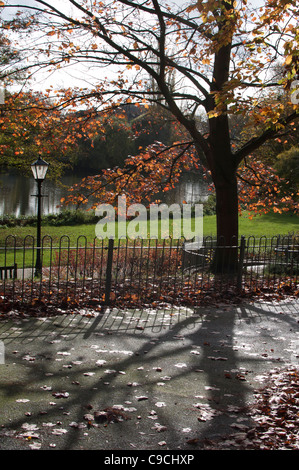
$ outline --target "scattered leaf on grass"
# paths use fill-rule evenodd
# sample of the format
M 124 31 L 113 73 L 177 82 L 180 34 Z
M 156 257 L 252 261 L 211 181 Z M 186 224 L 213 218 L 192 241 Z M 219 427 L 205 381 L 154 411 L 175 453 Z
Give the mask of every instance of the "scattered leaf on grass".
M 74 422 L 72 422 L 68 425 L 73 428 L 79 429 L 83 429 L 87 427 L 84 423 L 79 423 L 72 421 Z
M 53 436 L 54 435 L 60 436 L 66 434 L 68 431 L 66 429 L 60 428 L 56 428 L 58 429 L 54 429 L 52 432 Z
M 136 399 L 139 401 L 148 400 L 148 397 L 146 396 L 136 396 Z
M 37 442 L 30 444 L 29 446 L 31 450 L 37 450 L 41 449 L 41 443 Z
M 52 387 L 51 386 L 43 385 L 45 386 L 41 386 L 40 388 L 47 391 L 51 391 L 52 389 Z
M 32 431 L 26 431 L 26 432 L 19 434 L 19 437 L 23 438 L 32 439 L 37 439 L 41 436 L 37 433 Z
M 21 359 L 25 360 L 30 361 L 32 362 L 35 361 L 36 358 L 34 356 L 26 355 Z
M 56 398 L 67 398 L 69 397 L 69 393 L 65 391 L 60 391 L 62 392 L 53 392 L 52 395 L 53 396 Z
M 197 445 L 199 441 L 199 439 L 195 438 L 193 439 L 191 439 L 187 440 L 187 444 L 192 445 Z
M 103 410 L 95 411 L 94 413 L 94 417 L 95 421 L 99 423 L 103 423 L 107 421 L 108 423 L 113 422 L 118 422 L 131 419 L 131 418 L 118 407 L 108 407 Z
M 224 357 L 218 357 L 210 356 L 208 357 L 210 360 L 219 361 L 227 361 L 228 359 Z
M 157 402 L 156 401 L 155 406 L 160 407 L 165 407 L 166 405 L 166 403 L 164 402 Z
M 187 364 L 183 363 L 179 363 L 175 364 L 175 367 L 179 368 L 183 368 L 187 367 Z
M 83 418 L 87 421 L 94 421 L 95 418 L 92 414 L 88 413 L 86 414 L 85 414 Z
M 96 363 L 97 366 L 101 366 L 105 364 L 106 364 L 107 361 L 105 360 L 98 360 Z
M 39 429 L 36 424 L 23 423 L 21 427 L 23 427 L 21 428 L 27 431 L 35 431 Z
M 129 382 L 128 381 L 127 386 L 132 387 L 136 387 L 140 385 L 140 383 L 136 382 Z
M 167 427 L 158 423 L 155 423 L 154 427 L 152 427 L 152 429 L 158 432 L 165 432 L 167 429 Z

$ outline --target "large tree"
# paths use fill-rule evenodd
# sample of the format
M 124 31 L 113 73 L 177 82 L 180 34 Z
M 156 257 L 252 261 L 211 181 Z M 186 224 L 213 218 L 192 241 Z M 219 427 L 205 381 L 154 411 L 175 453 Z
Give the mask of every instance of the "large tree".
M 298 105 L 289 92 L 288 106 L 271 96 L 271 105 L 267 105 L 267 97 L 280 86 L 288 89 L 296 76 L 298 64 L 298 15 L 295 0 L 262 0 L 251 5 L 245 0 L 223 0 L 189 1 L 184 5 L 179 1 L 169 3 L 163 0 L 112 0 L 100 1 L 70 0 L 63 2 L 37 0 L 29 3 L 26 12 L 4 25 L 22 34 L 29 30 L 32 44 L 26 67 L 34 70 L 77 67 L 87 67 L 84 77 L 90 82 L 86 88 L 73 88 L 65 98 L 65 102 L 88 100 L 102 112 L 107 105 L 116 107 L 130 103 L 155 104 L 164 108 L 181 125 L 185 141 L 174 143 L 174 152 L 158 147 L 129 163 L 125 171 L 113 172 L 111 177 L 115 183 L 118 177 L 130 182 L 129 173 L 142 171 L 144 177 L 146 165 L 159 164 L 163 170 L 159 173 L 165 178 L 167 164 L 172 176 L 176 174 L 174 168 L 181 161 L 185 164 L 194 158 L 193 146 L 202 164 L 208 169 L 215 187 L 217 211 L 217 235 L 228 242 L 238 235 L 238 195 L 237 172 L 242 162 L 267 141 L 285 133 L 298 116 Z M 251 127 L 247 140 L 235 145 L 229 117 L 238 114 L 249 117 Z M 283 78 L 277 81 L 272 68 L 278 61 L 284 68 Z M 199 111 L 206 116 L 206 133 L 197 124 Z M 95 189 L 95 178 L 87 183 Z M 26 55 L 26 41 L 21 53 Z M 156 182 L 158 172 L 153 176 Z

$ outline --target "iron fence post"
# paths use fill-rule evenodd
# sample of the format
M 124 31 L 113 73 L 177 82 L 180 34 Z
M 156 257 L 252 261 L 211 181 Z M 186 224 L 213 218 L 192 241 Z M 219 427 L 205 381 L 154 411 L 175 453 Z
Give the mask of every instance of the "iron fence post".
M 110 238 L 108 244 L 108 248 L 107 265 L 106 270 L 105 291 L 105 296 L 104 305 L 109 305 L 110 301 L 111 286 L 112 274 L 113 253 L 114 247 L 114 239 Z
M 242 276 L 243 268 L 245 253 L 245 247 L 246 243 L 245 236 L 241 236 L 240 247 L 240 253 L 238 266 L 237 279 L 237 289 L 240 290 L 241 290 L 242 286 Z

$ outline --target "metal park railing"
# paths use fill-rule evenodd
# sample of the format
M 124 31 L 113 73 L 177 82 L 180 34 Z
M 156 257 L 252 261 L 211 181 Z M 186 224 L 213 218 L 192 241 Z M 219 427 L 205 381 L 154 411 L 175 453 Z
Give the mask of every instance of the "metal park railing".
M 62 236 L 54 246 L 52 237 L 47 236 L 42 239 L 41 247 L 36 247 L 34 236 L 28 236 L 21 240 L 9 235 L 0 249 L 0 312 L 17 305 L 33 306 L 38 304 L 45 308 L 69 307 L 89 305 L 99 308 L 108 305 L 129 308 L 153 307 L 167 305 L 177 305 L 194 306 L 209 302 L 211 296 L 222 299 L 227 296 L 256 294 L 260 291 L 273 291 L 283 289 L 294 292 L 298 289 L 299 267 L 299 236 L 247 238 L 243 237 L 236 241 L 226 244 L 224 240 L 216 240 L 211 237 L 205 237 L 201 247 L 196 249 L 182 240 L 130 240 L 126 239 L 114 240 L 100 240 L 96 238 L 89 243 L 85 236 L 79 236 L 74 245 L 68 236 Z M 42 270 L 36 276 L 35 263 L 37 250 L 41 250 Z

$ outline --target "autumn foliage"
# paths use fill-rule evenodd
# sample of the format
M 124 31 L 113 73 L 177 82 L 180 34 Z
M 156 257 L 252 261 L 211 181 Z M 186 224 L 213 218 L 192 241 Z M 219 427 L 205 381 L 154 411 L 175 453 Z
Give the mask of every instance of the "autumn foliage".
M 59 125 L 49 134 L 47 118 L 39 119 L 40 133 L 53 142 L 53 149 L 62 149 L 73 144 L 75 134 L 82 135 L 72 120 L 68 122 L 75 108 L 82 108 L 91 116 L 106 114 L 131 106 L 157 107 L 165 111 L 183 138 L 174 140 L 171 146 L 164 142 L 151 145 L 137 155 L 129 156 L 122 168 L 105 169 L 101 175 L 88 177 L 79 185 L 75 187 L 66 203 L 73 202 L 84 204 L 90 196 L 101 202 L 111 202 L 119 193 L 124 193 L 135 202 L 156 196 L 161 189 L 166 190 L 176 183 L 182 170 L 196 167 L 211 179 L 216 196 L 217 235 L 229 239 L 238 235 L 238 210 L 246 205 L 252 211 L 273 209 L 278 211 L 298 208 L 298 193 L 281 193 L 280 180 L 267 159 L 260 158 L 259 151 L 267 141 L 283 138 L 295 127 L 298 114 L 298 103 L 291 97 L 290 89 L 298 71 L 298 13 L 295 1 L 267 0 L 260 6 L 250 5 L 247 1 L 215 0 L 192 2 L 185 6 L 170 6 L 163 0 L 142 1 L 136 0 L 113 0 L 106 2 L 96 1 L 91 5 L 83 1 L 67 1 L 65 11 L 55 4 L 38 0 L 13 19 L 3 21 L 3 27 L 8 36 L 12 30 L 16 36 L 16 47 L 21 49 L 25 63 L 24 68 L 34 75 L 40 68 L 52 74 L 75 67 L 76 73 L 89 83 L 84 87 L 74 86 L 66 90 L 51 90 L 53 102 L 48 119 L 54 123 L 58 113 L 68 137 L 62 138 Z M 243 118 L 245 125 L 242 134 L 235 136 L 233 120 L 236 116 Z M 28 32 L 35 35 L 34 55 L 26 46 Z M 31 106 L 27 120 L 41 111 L 39 106 Z M 87 128 L 98 120 L 89 118 Z M 46 146 L 42 148 L 46 154 L 52 151 Z M 76 71 L 79 63 L 84 72 Z M 278 66 L 283 73 L 275 73 Z M 37 137 L 34 144 L 40 147 Z

